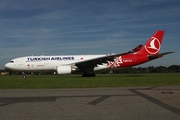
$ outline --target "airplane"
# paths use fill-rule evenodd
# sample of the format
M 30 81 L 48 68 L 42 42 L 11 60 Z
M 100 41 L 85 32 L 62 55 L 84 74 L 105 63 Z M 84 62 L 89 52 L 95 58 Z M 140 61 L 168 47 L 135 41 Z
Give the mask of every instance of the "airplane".
M 23 71 L 23 72 L 27 71 L 31 72 L 42 71 L 53 71 L 57 73 L 59 75 L 70 74 L 75 71 L 75 72 L 79 71 L 82 72 L 82 77 L 95 77 L 95 75 L 94 71 L 99 70 L 101 70 L 111 68 L 123 68 L 130 67 L 145 63 L 152 60 L 163 57 L 163 56 L 174 52 L 166 52 L 159 54 L 164 34 L 164 30 L 159 30 L 154 33 L 144 45 L 141 44 L 136 47 L 130 51 L 122 53 L 114 54 L 94 55 L 66 55 L 46 56 L 29 56 L 16 58 L 11 60 L 9 63 L 5 64 L 5 68 L 16 71 Z

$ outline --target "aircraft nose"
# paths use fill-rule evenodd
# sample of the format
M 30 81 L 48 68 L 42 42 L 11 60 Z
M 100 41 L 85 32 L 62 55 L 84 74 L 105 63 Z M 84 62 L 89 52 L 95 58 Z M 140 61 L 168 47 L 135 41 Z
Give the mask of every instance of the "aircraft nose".
M 9 63 L 6 63 L 5 66 L 6 69 L 9 69 Z

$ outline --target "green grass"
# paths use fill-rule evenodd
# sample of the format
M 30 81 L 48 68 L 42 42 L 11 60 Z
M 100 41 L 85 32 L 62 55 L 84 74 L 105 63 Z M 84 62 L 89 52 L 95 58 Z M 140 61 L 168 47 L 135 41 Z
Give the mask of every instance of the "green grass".
M 125 87 L 146 86 L 179 86 L 180 84 L 180 74 L 130 74 L 110 74 L 112 75 L 106 74 L 99 74 L 95 77 L 82 77 L 79 75 L 55 76 L 57 75 L 31 76 L 29 76 L 25 79 L 20 76 L 0 76 L 0 89 L 43 89 L 47 88 L 51 89 L 56 88 L 86 88 L 107 87 Z

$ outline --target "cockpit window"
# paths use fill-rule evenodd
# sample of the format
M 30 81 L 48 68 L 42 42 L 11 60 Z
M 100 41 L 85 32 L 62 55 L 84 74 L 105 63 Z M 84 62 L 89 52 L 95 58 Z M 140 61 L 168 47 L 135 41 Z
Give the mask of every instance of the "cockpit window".
M 10 61 L 10 63 L 14 63 L 14 61 Z

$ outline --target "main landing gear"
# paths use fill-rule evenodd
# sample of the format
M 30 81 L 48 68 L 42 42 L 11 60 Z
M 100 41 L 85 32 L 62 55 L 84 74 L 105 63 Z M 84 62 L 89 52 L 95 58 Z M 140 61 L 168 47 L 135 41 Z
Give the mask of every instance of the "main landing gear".
M 95 77 L 96 76 L 95 73 L 87 74 L 89 73 L 84 73 L 83 72 L 82 77 Z
M 83 72 L 82 77 L 95 77 L 96 76 L 94 72 L 94 67 L 88 66 L 84 67 L 82 70 Z

